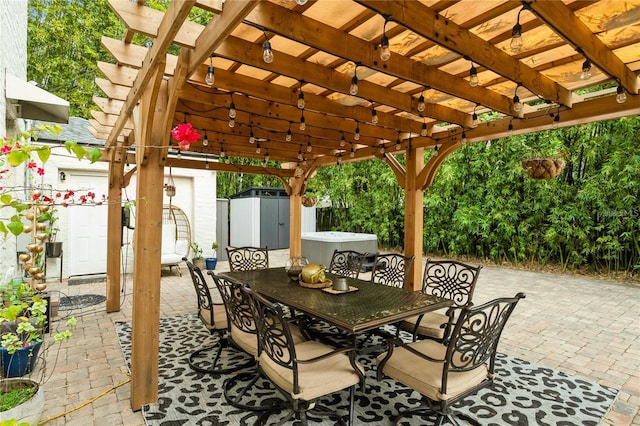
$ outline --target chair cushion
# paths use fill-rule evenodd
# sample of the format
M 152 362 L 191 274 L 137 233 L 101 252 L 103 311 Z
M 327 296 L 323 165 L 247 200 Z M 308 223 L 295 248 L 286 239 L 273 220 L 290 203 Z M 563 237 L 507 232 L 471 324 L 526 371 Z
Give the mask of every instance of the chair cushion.
M 214 318 L 214 324 L 211 324 L 209 320 L 210 318 L 210 314 L 209 309 L 200 309 L 200 317 L 205 324 L 208 329 L 210 330 L 214 329 L 219 330 L 226 329 L 228 325 L 225 307 L 223 304 L 213 304 Z
M 293 371 L 274 362 L 264 351 L 260 356 L 259 363 L 260 368 L 269 379 L 273 381 L 275 385 L 289 393 L 293 399 L 299 399 L 310 401 L 322 396 L 347 388 L 359 383 L 360 378 L 350 363 L 348 356 L 343 353 L 339 353 L 334 356 L 309 364 L 299 364 L 299 383 L 300 391 L 297 395 L 293 393 Z M 309 359 L 331 352 L 333 348 L 316 341 L 305 341 L 295 345 L 297 357 L 302 360 Z M 363 367 L 358 363 L 358 368 L 364 373 Z
M 174 265 L 178 264 L 183 261 L 182 260 L 182 256 L 179 255 L 175 253 L 162 253 L 161 256 L 161 265 Z
M 424 314 L 420 322 L 417 332 L 418 336 L 426 336 L 438 339 L 442 339 L 444 336 L 444 328 L 440 327 L 448 322 L 449 317 L 445 314 L 446 310 L 442 310 L 438 311 L 428 312 Z M 407 319 L 401 323 L 401 329 L 408 331 L 412 333 L 418 320 L 419 316 L 415 316 Z
M 489 372 L 486 365 L 482 365 L 472 370 L 464 372 L 450 372 L 448 376 L 446 393 L 441 393 L 443 362 L 431 362 L 417 356 L 402 347 L 395 347 L 391 357 L 383 367 L 383 373 L 392 378 L 417 391 L 433 401 L 448 400 L 477 385 L 488 378 Z M 413 348 L 436 359 L 444 359 L 447 347 L 434 340 L 421 340 L 408 345 Z M 383 353 L 377 357 L 378 365 L 387 353 Z

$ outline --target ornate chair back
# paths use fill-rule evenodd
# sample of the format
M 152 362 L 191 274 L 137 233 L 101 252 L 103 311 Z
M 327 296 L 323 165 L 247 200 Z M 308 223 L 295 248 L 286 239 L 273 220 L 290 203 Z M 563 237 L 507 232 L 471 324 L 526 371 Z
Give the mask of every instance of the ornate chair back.
M 358 278 L 364 258 L 366 254 L 351 250 L 339 250 L 335 249 L 333 253 L 328 272 L 336 274 L 336 275 L 354 278 Z
M 377 254 L 374 261 L 370 282 L 400 288 L 404 288 L 411 267 L 414 260 L 414 256 L 407 257 L 401 254 L 390 254 Z
M 246 246 L 244 247 L 227 247 L 226 249 L 229 263 L 230 271 L 246 271 L 268 269 L 269 267 L 268 247 L 252 247 Z
M 468 306 L 471 302 L 476 284 L 482 265 L 474 266 L 460 262 L 451 260 L 436 261 L 427 259 L 423 276 L 422 291 L 423 293 L 446 298 L 452 300 L 457 307 Z
M 220 309 L 217 317 L 214 308 L 214 304 L 212 296 L 201 270 L 197 267 L 185 257 L 183 260 L 186 264 L 190 273 L 196 294 L 198 307 L 198 314 L 200 318 L 210 331 L 215 328 L 216 320 L 219 320 L 220 329 L 224 330 L 227 326 L 226 315 L 219 315 L 223 313 Z M 219 304 L 218 307 L 223 308 L 223 304 Z

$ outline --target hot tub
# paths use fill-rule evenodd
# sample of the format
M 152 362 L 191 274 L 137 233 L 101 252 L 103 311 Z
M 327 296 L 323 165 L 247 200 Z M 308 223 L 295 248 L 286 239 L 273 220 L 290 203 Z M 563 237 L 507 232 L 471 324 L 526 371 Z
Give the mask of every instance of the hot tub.
M 301 254 L 311 262 L 323 264 L 328 267 L 330 263 L 334 250 L 352 250 L 364 253 L 377 253 L 377 236 L 372 234 L 332 231 L 325 231 L 323 232 L 306 232 L 301 234 Z

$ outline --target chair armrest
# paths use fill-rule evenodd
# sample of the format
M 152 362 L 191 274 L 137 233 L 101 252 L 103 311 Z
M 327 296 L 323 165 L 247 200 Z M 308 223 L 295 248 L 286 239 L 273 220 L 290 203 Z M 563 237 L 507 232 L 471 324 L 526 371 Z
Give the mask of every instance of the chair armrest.
M 401 347 L 407 350 L 413 354 L 423 359 L 433 362 L 444 362 L 444 359 L 439 359 L 430 357 L 430 356 L 419 351 L 414 348 L 409 344 L 405 343 L 402 339 L 399 338 L 387 339 L 388 350 L 384 358 L 379 362 L 377 369 L 376 375 L 378 380 L 382 380 L 383 370 L 384 366 L 391 357 L 395 348 L 397 347 Z

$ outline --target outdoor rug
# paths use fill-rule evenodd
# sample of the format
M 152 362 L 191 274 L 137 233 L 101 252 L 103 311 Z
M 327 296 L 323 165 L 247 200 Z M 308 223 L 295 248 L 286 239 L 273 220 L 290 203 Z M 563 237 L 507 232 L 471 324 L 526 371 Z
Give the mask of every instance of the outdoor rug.
M 617 389 L 602 386 L 579 377 L 572 376 L 499 353 L 496 362 L 496 378 L 493 386 L 464 399 L 458 405 L 458 411 L 476 419 L 480 424 L 500 426 L 507 425 L 597 425 L 609 409 L 618 393 Z M 195 314 L 163 318 L 160 323 L 159 402 L 142 407 L 146 425 L 251 425 L 258 418 L 256 413 L 236 409 L 225 402 L 222 392 L 223 381 L 231 375 L 198 374 L 188 366 L 188 357 L 191 352 L 214 342 L 216 338 L 210 335 Z M 367 370 L 365 391 L 356 391 L 355 412 L 355 424 L 392 425 L 391 419 L 401 410 L 419 405 L 420 394 L 388 378 L 377 381 L 375 375 L 375 353 L 358 357 Z M 336 409 L 348 421 L 348 390 L 321 398 L 320 404 Z M 118 321 L 116 329 L 126 363 L 130 368 L 130 343 L 131 323 Z M 266 379 L 260 379 L 254 389 L 257 404 L 267 399 L 282 398 Z M 433 424 L 435 417 L 414 417 L 400 424 L 422 425 Z M 242 353 L 222 352 L 227 355 L 225 361 L 235 363 L 246 359 Z M 334 425 L 333 419 L 310 417 L 309 425 Z M 277 423 L 278 417 L 273 416 L 273 422 Z
M 104 295 L 92 294 L 83 294 L 85 295 L 62 296 L 60 297 L 59 310 L 70 310 L 83 308 L 98 304 L 103 302 L 107 299 Z

